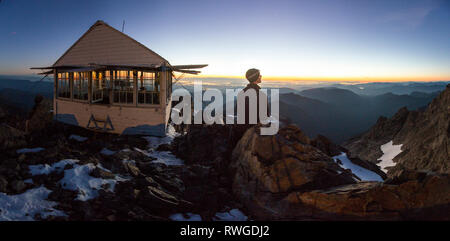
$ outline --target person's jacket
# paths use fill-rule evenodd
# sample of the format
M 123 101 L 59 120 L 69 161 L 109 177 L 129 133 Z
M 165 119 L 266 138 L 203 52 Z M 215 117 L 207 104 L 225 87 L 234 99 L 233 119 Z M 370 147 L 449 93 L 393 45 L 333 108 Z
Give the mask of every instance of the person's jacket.
M 253 83 L 249 83 L 243 90 L 244 92 L 250 89 L 254 89 L 256 92 L 257 99 L 256 100 L 256 105 L 257 123 L 260 123 L 259 112 L 259 102 L 260 98 L 265 98 L 267 99 L 267 95 L 259 90 L 261 89 L 259 85 Z M 245 100 L 245 124 L 250 124 L 249 121 L 249 115 L 250 111 L 249 101 L 247 97 Z M 267 106 L 269 105 L 268 100 L 267 102 Z

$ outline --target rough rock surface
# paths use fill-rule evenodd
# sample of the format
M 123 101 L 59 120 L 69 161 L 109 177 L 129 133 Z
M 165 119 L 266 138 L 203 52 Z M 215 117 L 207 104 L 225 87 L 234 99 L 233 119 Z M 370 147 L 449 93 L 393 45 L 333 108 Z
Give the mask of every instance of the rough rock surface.
M 390 178 L 385 183 L 377 182 L 355 182 L 350 171 L 344 170 L 334 163 L 329 156 L 310 144 L 311 142 L 298 128 L 290 126 L 282 129 L 274 136 L 260 136 L 255 128 L 248 130 L 234 149 L 231 169 L 234 174 L 233 185 L 233 193 L 243 204 L 256 220 L 377 220 L 448 219 L 448 214 L 450 199 L 450 176 L 431 173 L 402 172 L 395 178 Z
M 280 200 L 284 199 L 292 193 L 301 192 L 330 187 L 338 185 L 356 183 L 351 172 L 342 168 L 334 162 L 332 158 L 310 144 L 310 140 L 301 130 L 294 126 L 289 126 L 279 130 L 278 134 L 273 136 L 260 136 L 256 128 L 249 129 L 244 135 L 235 148 L 232 157 L 233 161 L 231 167 L 233 173 L 235 173 L 233 181 L 233 192 L 248 209 L 257 217 L 264 219 L 274 219 L 286 217 L 292 211 L 289 206 L 281 205 Z
M 378 158 L 382 155 L 380 146 L 392 140 L 395 145 L 402 144 L 402 152 L 393 159 L 398 164 L 394 167 L 389 169 L 388 175 L 396 175 L 395 173 L 405 168 L 413 170 L 426 170 L 444 173 L 450 173 L 450 84 L 446 89 L 437 97 L 431 102 L 425 110 L 421 112 L 415 111 L 409 111 L 404 108 L 400 109 L 396 115 L 390 119 L 382 118 L 366 133 L 345 143 L 344 147 L 348 149 L 351 157 L 356 157 L 376 163 Z
M 212 220 L 216 213 L 223 211 L 226 207 L 241 208 L 240 204 L 235 202 L 231 192 L 231 185 L 226 173 L 220 170 L 228 170 L 215 164 L 223 157 L 212 161 L 204 160 L 203 164 L 193 161 L 189 164 L 180 166 L 171 166 L 155 162 L 158 152 L 170 152 L 174 147 L 168 144 L 158 145 L 159 141 L 151 143 L 152 139 L 147 139 L 136 136 L 122 136 L 93 132 L 84 129 L 66 125 L 56 122 L 51 122 L 44 126 L 28 134 L 20 132 L 23 137 L 23 142 L 20 147 L 39 147 L 43 149 L 37 152 L 17 153 L 18 147 L 10 147 L 1 153 L 0 166 L 0 192 L 10 195 L 20 194 L 33 188 L 43 186 L 52 191 L 47 200 L 59 203 L 55 208 L 64 212 L 68 217 L 58 217 L 48 216 L 46 220 L 105 220 L 109 221 L 132 220 L 168 220 L 171 214 L 192 212 L 201 215 L 202 220 Z M 105 189 L 100 189 L 96 198 L 85 201 L 76 200 L 77 192 L 61 188 L 59 182 L 64 177 L 63 173 L 53 172 L 47 175 L 31 175 L 29 165 L 51 165 L 64 159 L 74 159 L 80 161 L 76 164 L 83 165 L 88 164 L 101 165 L 90 172 L 89 176 L 110 180 L 115 178 L 119 175 L 128 180 L 115 183 L 114 193 Z M 208 135 L 201 134 L 211 140 L 218 133 L 213 127 Z M 5 136 L 7 143 L 18 139 L 10 135 Z M 77 134 L 82 140 L 70 137 Z M 224 152 L 217 152 L 216 157 L 222 156 Z M 39 220 L 44 218 L 35 215 L 34 219 Z M 192 132 L 191 135 L 195 141 L 194 134 L 199 132 Z
M 18 148 L 24 146 L 26 143 L 25 138 L 25 134 L 24 132 L 20 130 L 10 126 L 4 123 L 0 123 L 0 150 L 7 150 L 13 148 Z
M 375 125 L 367 132 L 357 137 L 351 139 L 343 144 L 344 147 L 349 150 L 349 156 L 351 157 L 358 158 L 369 161 L 374 163 L 378 163 L 378 158 L 382 156 L 382 152 L 380 146 L 394 139 L 395 135 L 401 130 L 405 122 L 410 114 L 406 107 L 402 107 L 392 118 L 389 119 L 383 116 L 379 117 Z
M 407 180 L 402 183 L 394 183 L 390 184 L 374 182 L 361 182 L 357 184 L 344 185 L 327 189 L 301 193 L 290 193 L 287 198 L 283 199 L 281 203 L 292 208 L 292 214 L 299 214 L 316 219 L 337 220 L 438 220 L 449 220 L 448 214 L 450 210 L 450 177 L 447 175 L 431 174 L 426 175 L 421 179 L 415 179 Z M 300 213 L 295 211 L 301 209 Z
M 175 139 L 172 150 L 179 158 L 183 159 L 186 163 L 207 164 L 217 163 L 229 159 L 229 158 L 234 147 L 242 136 L 246 129 L 244 125 L 190 125 L 185 129 L 188 129 L 187 134 L 179 137 Z
M 35 96 L 35 104 L 33 108 L 29 114 L 29 118 L 26 125 L 27 132 L 31 133 L 32 132 L 37 132 L 42 130 L 49 125 L 52 121 L 53 117 L 51 112 L 52 106 L 52 102 L 50 99 L 46 99 L 40 95 Z

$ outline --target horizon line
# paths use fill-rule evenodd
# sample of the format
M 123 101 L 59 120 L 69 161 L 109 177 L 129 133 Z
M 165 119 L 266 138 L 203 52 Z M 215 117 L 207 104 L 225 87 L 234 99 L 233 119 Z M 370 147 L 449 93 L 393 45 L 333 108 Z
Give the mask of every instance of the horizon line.
M 450 82 L 450 77 L 446 78 L 438 77 L 412 77 L 414 76 L 406 77 L 354 77 L 350 76 L 346 77 L 332 77 L 324 76 L 320 77 L 316 76 L 262 76 L 262 81 L 279 81 L 296 82 L 300 81 L 302 82 L 306 81 L 333 82 Z M 245 76 L 235 75 L 203 75 L 190 75 L 183 78 L 211 78 L 234 79 L 239 79 L 246 80 Z

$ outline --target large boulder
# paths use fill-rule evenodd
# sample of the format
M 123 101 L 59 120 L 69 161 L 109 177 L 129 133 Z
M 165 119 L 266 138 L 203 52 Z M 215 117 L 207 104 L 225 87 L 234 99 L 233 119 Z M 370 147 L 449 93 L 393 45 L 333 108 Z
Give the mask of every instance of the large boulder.
M 233 183 L 233 193 L 249 210 L 258 219 L 282 219 L 294 215 L 297 210 L 286 202 L 282 204 L 280 200 L 287 198 L 291 194 L 299 191 L 303 192 L 346 184 L 357 183 L 352 173 L 342 168 L 331 158 L 315 147 L 310 144 L 310 140 L 301 130 L 294 126 L 288 126 L 279 130 L 278 134 L 273 136 L 260 136 L 256 127 L 250 129 L 246 132 L 233 151 L 231 169 L 234 174 Z

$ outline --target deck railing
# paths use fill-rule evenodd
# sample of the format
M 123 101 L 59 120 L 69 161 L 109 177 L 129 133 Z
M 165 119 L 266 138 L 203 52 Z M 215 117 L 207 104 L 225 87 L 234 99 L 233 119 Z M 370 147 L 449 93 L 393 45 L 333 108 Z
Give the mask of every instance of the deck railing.
M 157 91 L 153 91 L 139 90 L 138 95 L 138 104 L 158 104 L 160 103 L 159 96 L 159 92 Z
M 100 102 L 103 101 L 103 89 L 96 89 L 98 90 L 93 90 L 92 95 L 92 103 Z
M 114 90 L 113 93 L 113 101 L 114 103 L 129 104 L 133 104 L 134 101 L 132 100 L 134 99 L 133 94 L 134 91 L 132 90 Z

